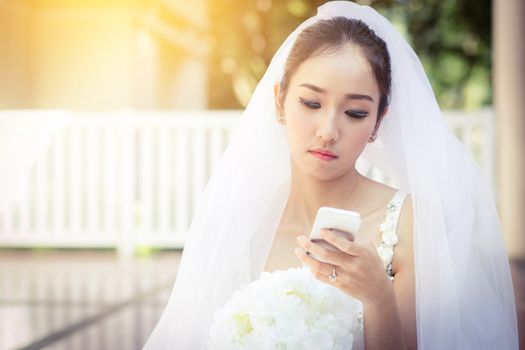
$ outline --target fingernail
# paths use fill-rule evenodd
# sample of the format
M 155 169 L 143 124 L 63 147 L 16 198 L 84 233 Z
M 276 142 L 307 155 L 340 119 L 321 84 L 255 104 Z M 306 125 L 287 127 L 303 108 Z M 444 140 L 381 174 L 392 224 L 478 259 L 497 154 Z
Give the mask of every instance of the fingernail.
M 298 236 L 297 240 L 302 243 L 304 243 L 308 240 L 307 239 L 305 236 L 301 235 L 302 236 Z
M 294 251 L 296 255 L 301 255 L 302 251 L 302 249 L 300 248 L 295 248 Z

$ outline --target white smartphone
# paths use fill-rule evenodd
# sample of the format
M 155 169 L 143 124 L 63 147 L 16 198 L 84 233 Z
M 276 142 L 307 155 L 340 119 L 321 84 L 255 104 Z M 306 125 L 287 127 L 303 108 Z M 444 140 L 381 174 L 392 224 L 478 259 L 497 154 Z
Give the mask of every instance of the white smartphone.
M 337 248 L 322 238 L 320 234 L 321 228 L 331 228 L 347 232 L 350 236 L 347 237 L 352 240 L 354 239 L 359 230 L 361 222 L 361 217 L 359 213 L 341 209 L 329 207 L 322 207 L 318 209 L 310 235 L 310 240 L 328 249 L 336 250 Z M 320 259 L 310 254 L 313 258 Z

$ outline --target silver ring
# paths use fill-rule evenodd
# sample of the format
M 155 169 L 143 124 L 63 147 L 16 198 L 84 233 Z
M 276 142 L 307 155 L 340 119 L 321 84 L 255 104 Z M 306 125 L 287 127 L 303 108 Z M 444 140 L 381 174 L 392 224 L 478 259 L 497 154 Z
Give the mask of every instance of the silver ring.
M 331 275 L 330 274 L 329 279 L 331 282 L 335 282 L 337 278 L 337 275 L 335 270 L 335 266 L 334 265 Z

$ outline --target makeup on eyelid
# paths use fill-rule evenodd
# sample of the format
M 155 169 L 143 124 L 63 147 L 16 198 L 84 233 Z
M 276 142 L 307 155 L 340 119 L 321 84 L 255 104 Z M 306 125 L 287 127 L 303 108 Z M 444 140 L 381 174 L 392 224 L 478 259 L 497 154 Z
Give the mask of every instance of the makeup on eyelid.
M 348 110 L 344 112 L 349 116 L 359 119 L 365 118 L 368 114 L 368 112 L 367 111 L 357 110 Z M 317 102 L 305 99 L 301 97 L 299 97 L 299 102 L 305 106 L 310 109 L 317 109 L 321 108 L 321 105 Z

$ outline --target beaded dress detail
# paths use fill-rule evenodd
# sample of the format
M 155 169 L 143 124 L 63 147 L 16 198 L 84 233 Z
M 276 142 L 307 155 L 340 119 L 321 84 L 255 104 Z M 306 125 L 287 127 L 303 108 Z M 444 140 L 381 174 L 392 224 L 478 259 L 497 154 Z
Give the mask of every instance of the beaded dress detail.
M 408 193 L 400 191 L 397 191 L 394 196 L 387 206 L 386 213 L 386 220 L 380 226 L 379 231 L 382 232 L 382 238 L 380 246 L 377 247 L 377 251 L 383 263 L 386 273 L 392 281 L 394 277 L 392 270 L 393 248 L 398 242 L 397 231 L 397 227 L 401 209 Z

